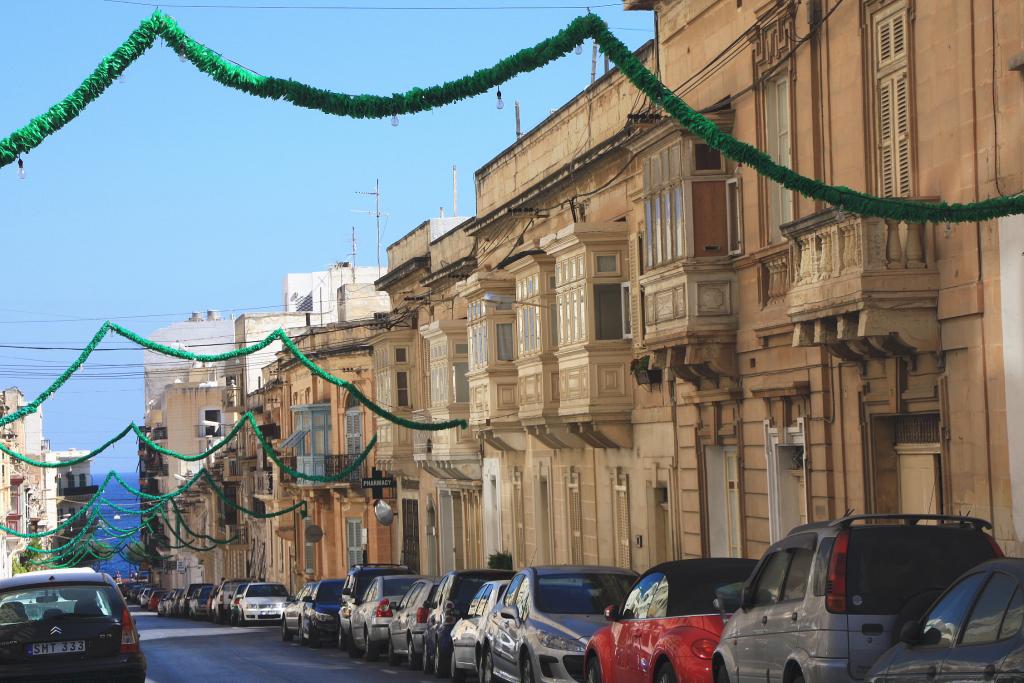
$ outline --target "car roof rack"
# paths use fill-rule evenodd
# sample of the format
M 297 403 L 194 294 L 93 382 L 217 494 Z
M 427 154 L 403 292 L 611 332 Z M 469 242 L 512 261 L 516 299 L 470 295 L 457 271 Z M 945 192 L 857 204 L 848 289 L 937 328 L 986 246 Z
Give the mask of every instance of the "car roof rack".
M 861 514 L 859 515 L 848 515 L 831 522 L 831 526 L 839 528 L 848 528 L 858 521 L 899 521 L 911 526 L 917 525 L 920 521 L 934 521 L 973 527 L 980 530 L 992 529 L 992 523 L 983 519 L 974 517 L 936 514 Z

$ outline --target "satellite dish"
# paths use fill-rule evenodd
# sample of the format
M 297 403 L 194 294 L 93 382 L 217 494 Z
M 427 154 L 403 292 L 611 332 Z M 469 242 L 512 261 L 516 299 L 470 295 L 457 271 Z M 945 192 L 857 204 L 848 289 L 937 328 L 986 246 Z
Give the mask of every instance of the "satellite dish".
M 386 502 L 382 500 L 378 500 L 374 507 L 374 513 L 379 523 L 385 526 L 390 526 L 394 520 L 394 512 L 391 506 Z
M 323 529 L 317 525 L 313 524 L 305 527 L 304 534 L 305 541 L 309 543 L 317 543 L 323 538 L 324 534 Z

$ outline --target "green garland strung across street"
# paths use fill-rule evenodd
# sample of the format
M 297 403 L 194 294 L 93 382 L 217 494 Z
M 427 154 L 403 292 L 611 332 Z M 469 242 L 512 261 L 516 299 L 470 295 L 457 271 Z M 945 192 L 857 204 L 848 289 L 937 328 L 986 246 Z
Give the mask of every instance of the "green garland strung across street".
M 750 166 L 756 172 L 803 195 L 860 215 L 913 222 L 975 222 L 1024 212 L 1024 194 L 992 198 L 976 202 L 952 204 L 877 197 L 840 186 L 833 186 L 808 178 L 774 162 L 767 154 L 725 133 L 667 88 L 611 31 L 601 18 L 592 14 L 576 18 L 558 34 L 462 78 L 441 84 L 386 96 L 344 94 L 318 88 L 289 79 L 263 76 L 237 65 L 187 35 L 171 17 L 156 10 L 68 96 L 0 142 L 0 167 L 8 165 L 75 118 L 155 43 L 156 37 L 162 37 L 170 48 L 220 84 L 260 97 L 279 100 L 332 115 L 356 118 L 380 118 L 422 112 L 481 94 L 517 76 L 544 66 L 591 38 L 640 91 L 688 130 L 731 159 Z
M 182 359 L 203 362 L 217 362 L 252 354 L 265 348 L 275 341 L 281 341 L 298 359 L 305 366 L 318 376 L 343 389 L 377 415 L 395 424 L 416 430 L 437 431 L 455 427 L 467 428 L 466 420 L 454 420 L 432 423 L 418 422 L 394 415 L 368 398 L 349 381 L 339 378 L 321 368 L 302 353 L 283 329 L 279 328 L 257 343 L 230 351 L 214 354 L 199 354 L 167 346 L 151 340 L 117 324 L 105 321 L 80 354 L 58 378 L 32 401 L 20 408 L 0 418 L 0 426 L 13 422 L 37 411 L 40 405 L 68 381 L 73 374 L 78 371 L 103 340 L 108 333 L 114 333 L 143 347 L 162 354 Z M 121 434 L 100 448 L 105 448 L 125 434 Z M 84 456 L 75 462 L 88 457 Z

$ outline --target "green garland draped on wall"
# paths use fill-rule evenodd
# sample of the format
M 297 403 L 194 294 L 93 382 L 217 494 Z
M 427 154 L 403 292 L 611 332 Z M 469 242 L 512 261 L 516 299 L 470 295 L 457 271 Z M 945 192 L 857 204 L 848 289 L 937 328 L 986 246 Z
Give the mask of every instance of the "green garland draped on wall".
M 774 162 L 766 153 L 727 134 L 673 93 L 616 37 L 601 18 L 592 14 L 576 18 L 558 34 L 460 79 L 389 96 L 341 94 L 291 80 L 260 75 L 225 59 L 218 53 L 188 36 L 171 17 L 157 9 L 68 96 L 0 142 L 0 167 L 12 163 L 75 118 L 155 43 L 157 37 L 163 38 L 171 49 L 222 85 L 259 97 L 280 100 L 328 114 L 356 118 L 380 118 L 422 112 L 484 93 L 518 75 L 535 70 L 564 55 L 590 37 L 638 89 L 692 133 L 734 161 L 748 165 L 758 173 L 805 196 L 860 215 L 913 222 L 975 222 L 1024 212 L 1024 194 L 967 203 L 928 202 L 879 197 L 808 178 Z

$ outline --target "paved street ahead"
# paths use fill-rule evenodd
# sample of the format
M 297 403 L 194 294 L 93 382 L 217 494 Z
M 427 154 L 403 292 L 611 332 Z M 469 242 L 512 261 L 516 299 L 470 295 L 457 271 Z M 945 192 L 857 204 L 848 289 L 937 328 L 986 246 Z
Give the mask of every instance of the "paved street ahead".
M 205 622 L 157 617 L 155 613 L 132 609 L 141 637 L 142 646 L 148 660 L 148 681 L 155 683 L 192 683 L 203 680 L 262 682 L 302 682 L 332 680 L 340 676 L 354 683 L 376 683 L 383 681 L 410 683 L 432 680 L 421 673 L 388 666 L 385 662 L 369 663 L 349 658 L 348 654 L 331 647 L 312 649 L 281 641 L 278 627 L 238 627 L 218 626 Z

